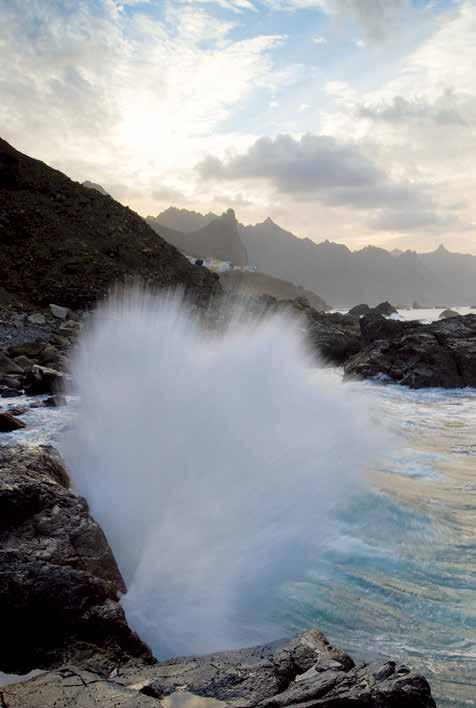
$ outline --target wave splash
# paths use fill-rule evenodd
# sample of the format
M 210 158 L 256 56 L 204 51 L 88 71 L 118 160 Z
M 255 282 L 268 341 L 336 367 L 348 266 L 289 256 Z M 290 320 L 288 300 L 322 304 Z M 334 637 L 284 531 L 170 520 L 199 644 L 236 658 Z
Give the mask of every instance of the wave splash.
M 78 417 L 63 447 L 75 485 L 88 500 L 93 514 L 104 529 L 129 589 L 122 601 L 130 624 L 160 657 L 236 647 L 281 636 L 282 628 L 259 623 L 260 610 L 283 581 L 304 576 L 308 561 L 330 533 L 339 503 L 362 483 L 362 471 L 380 446 L 367 401 L 311 365 L 299 322 L 286 313 L 256 320 L 227 312 L 228 325 L 222 334 L 206 332 L 179 294 L 157 296 L 135 290 L 113 297 L 95 313 L 78 347 L 72 369 L 80 399 Z

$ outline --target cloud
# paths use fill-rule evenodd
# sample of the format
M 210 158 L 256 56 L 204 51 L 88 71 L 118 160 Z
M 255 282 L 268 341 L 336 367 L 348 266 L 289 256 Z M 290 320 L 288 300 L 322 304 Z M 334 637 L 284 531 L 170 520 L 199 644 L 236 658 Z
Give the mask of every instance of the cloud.
M 443 125 L 450 125 L 465 126 L 467 122 L 463 114 L 465 110 L 464 105 L 466 101 L 464 96 L 460 102 L 453 92 L 448 90 L 435 100 L 431 101 L 424 97 L 418 97 L 406 98 L 402 96 L 395 96 L 389 100 L 385 100 L 374 103 L 365 104 L 358 109 L 358 116 L 374 120 L 392 123 L 405 123 L 416 120 L 423 121 L 431 121 Z M 473 119 L 475 111 L 474 100 L 471 96 L 471 114 Z
M 409 230 L 413 222 L 414 228 L 421 228 L 424 222 L 428 225 L 442 224 L 442 217 L 438 214 L 427 186 L 392 179 L 388 174 L 362 153 L 356 145 L 340 142 L 329 136 L 308 134 L 298 139 L 288 135 L 280 135 L 274 139 L 260 138 L 244 154 L 236 154 L 225 160 L 210 155 L 196 166 L 200 176 L 206 180 L 223 181 L 264 180 L 271 184 L 281 195 L 305 202 L 318 202 L 327 206 L 352 208 L 369 212 L 372 228 L 398 230 Z
M 192 5 L 196 4 L 211 5 L 215 5 L 223 9 L 228 10 L 234 13 L 241 13 L 244 11 L 250 10 L 256 12 L 257 8 L 252 0 L 181 0 L 183 4 L 188 4 Z
M 323 0 L 323 9 L 340 19 L 356 21 L 362 29 L 364 34 L 368 39 L 380 41 L 388 38 L 394 34 L 398 26 L 411 9 L 408 0 Z
M 408 0 L 260 0 L 276 10 L 295 11 L 306 9 L 319 9 L 338 21 L 357 24 L 368 39 L 378 41 L 386 39 L 394 34 L 397 28 L 412 11 L 412 7 Z
M 316 35 L 312 37 L 312 42 L 317 45 L 323 45 L 327 43 L 327 42 L 326 38 L 320 35 Z
M 246 153 L 234 156 L 225 162 L 213 156 L 208 157 L 197 166 L 201 176 L 207 179 L 269 179 L 279 191 L 305 196 L 318 196 L 328 199 L 342 189 L 348 190 L 346 194 L 351 195 L 353 190 L 360 190 L 378 186 L 387 179 L 385 175 L 353 145 L 340 143 L 328 136 L 307 134 L 298 140 L 289 135 L 279 135 L 275 139 L 261 138 L 254 143 Z
M 386 210 L 382 210 L 371 220 L 370 225 L 376 230 L 381 230 L 391 232 L 412 232 L 420 230 L 425 232 L 438 233 L 447 233 L 450 231 L 474 230 L 474 225 L 464 223 L 457 217 L 445 215 L 440 215 L 434 211 L 421 210 L 415 211 L 400 210 L 398 211 Z
M 175 2 L 163 2 L 160 20 L 154 13 L 154 4 L 139 4 L 126 10 L 110 0 L 85 0 L 75 3 L 62 3 L 57 0 L 30 0 L 27 14 L 22 0 L 0 3 L 0 120 L 3 136 L 21 149 L 52 163 L 78 179 L 88 178 L 100 182 L 135 182 L 188 166 L 198 159 L 208 140 L 215 141 L 216 127 L 229 117 L 231 111 L 255 92 L 273 90 L 280 80 L 273 68 L 272 52 L 284 39 L 278 35 L 255 35 L 237 40 L 230 34 L 234 23 L 210 16 L 203 8 L 188 6 L 179 8 Z
M 151 194 L 152 198 L 158 201 L 162 202 L 166 202 L 176 204 L 185 204 L 189 203 L 190 199 L 180 190 L 175 187 L 164 184 L 157 188 L 152 190 Z
M 276 11 L 295 12 L 302 10 L 318 10 L 324 13 L 340 22 L 357 24 L 367 39 L 375 41 L 382 41 L 394 35 L 397 28 L 414 11 L 409 0 L 181 0 L 182 3 L 191 4 L 215 5 L 235 13 L 241 13 L 247 10 L 257 12 L 264 6 Z M 315 44 L 322 44 L 326 41 L 324 37 L 316 36 Z

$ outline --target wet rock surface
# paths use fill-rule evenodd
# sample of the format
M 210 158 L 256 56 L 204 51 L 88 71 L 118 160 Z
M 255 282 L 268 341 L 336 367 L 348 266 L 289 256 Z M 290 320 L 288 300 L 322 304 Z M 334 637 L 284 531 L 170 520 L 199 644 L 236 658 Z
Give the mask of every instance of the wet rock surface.
M 35 677 L 29 681 L 0 687 L 0 706 L 11 708 L 46 708 L 55 706 L 57 708 L 91 708 L 95 706 L 108 706 L 112 708 L 138 708 L 161 705 L 158 701 L 103 678 L 94 673 L 71 666 L 45 673 Z
M 451 309 L 445 309 L 440 313 L 439 317 L 440 321 L 442 319 L 446 319 L 460 316 L 459 313 Z
M 58 457 L 50 449 L 0 448 L 0 625 L 3 631 L 0 646 L 0 670 L 9 673 L 22 673 L 35 669 L 58 667 L 68 661 L 75 661 L 102 673 L 134 656 L 151 661 L 149 650 L 129 628 L 118 600 L 119 594 L 127 590 L 102 530 L 90 516 L 86 501 L 69 490 L 68 476 Z
M 185 708 L 211 708 L 218 705 L 246 708 L 261 706 L 280 708 L 287 706 L 334 708 L 348 706 L 359 708 L 436 708 L 427 681 L 403 665 L 390 661 L 384 663 L 356 666 L 349 656 L 331 646 L 323 634 L 316 630 L 310 630 L 292 639 L 243 650 L 216 653 L 208 656 L 177 658 L 148 667 L 136 665 L 117 670 L 106 680 L 89 672 L 69 666 L 57 671 L 36 677 L 27 682 L 3 687 L 3 699 L 9 707 L 38 708 L 38 695 L 48 699 L 51 705 L 85 706 L 96 697 L 99 705 L 112 706 L 173 705 Z
M 25 423 L 20 420 L 11 413 L 9 412 L 0 411 L 0 432 L 11 432 L 15 430 L 21 429 L 26 427 Z
M 362 344 L 358 322 L 344 315 L 319 313 L 315 312 L 308 313 L 308 334 L 311 345 L 317 352 L 324 363 L 341 365 L 349 358 L 361 350 Z
M 368 345 L 344 364 L 345 378 L 365 378 L 376 379 L 382 382 L 397 383 L 417 389 L 427 387 L 459 388 L 476 386 L 476 316 L 471 314 L 442 320 L 428 325 L 412 322 L 397 322 L 377 320 L 368 320 L 367 316 L 361 320 L 362 336 Z

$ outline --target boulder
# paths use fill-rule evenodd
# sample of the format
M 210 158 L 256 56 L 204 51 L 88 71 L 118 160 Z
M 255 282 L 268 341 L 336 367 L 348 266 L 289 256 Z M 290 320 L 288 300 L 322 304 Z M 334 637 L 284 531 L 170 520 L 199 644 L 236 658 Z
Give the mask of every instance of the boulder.
M 12 416 L 19 416 L 24 415 L 27 411 L 28 410 L 26 407 L 22 406 L 12 405 L 14 406 L 9 406 L 8 411 Z
M 427 325 L 417 323 L 387 322 L 393 332 L 393 336 L 370 336 L 366 331 L 367 346 L 345 363 L 344 370 L 346 378 L 371 378 L 386 382 L 398 383 L 415 389 L 427 387 L 459 388 L 476 386 L 476 316 L 472 314 L 444 320 Z M 374 325 L 369 322 L 370 333 Z
M 43 340 L 37 340 L 33 342 L 26 342 L 14 344 L 9 346 L 7 352 L 10 357 L 15 358 L 20 356 L 24 356 L 33 359 L 37 358 L 39 355 L 47 345 Z
M 62 407 L 67 405 L 67 401 L 65 397 L 60 395 L 56 395 L 49 397 L 44 401 L 44 405 L 47 407 Z
M 20 420 L 10 413 L 4 411 L 0 411 L 0 432 L 11 432 L 20 429 L 25 428 L 26 424 Z
M 24 373 L 22 367 L 5 354 L 0 351 L 0 375 L 15 374 L 20 374 Z
M 61 323 L 59 330 L 60 335 L 64 335 L 69 336 L 72 334 L 77 334 L 81 329 L 81 323 L 76 320 L 70 319 Z
M 375 308 L 373 308 L 375 312 L 380 314 L 384 316 L 389 316 L 393 314 L 398 314 L 397 309 L 387 301 L 378 304 Z
M 46 324 L 46 317 L 41 313 L 33 313 L 27 317 L 27 321 L 31 324 L 39 325 L 43 325 Z
M 35 362 L 33 360 L 26 356 L 22 355 L 15 357 L 14 361 L 22 370 L 26 372 L 30 371 Z
M 50 304 L 49 307 L 51 314 L 55 317 L 59 319 L 64 320 L 66 319 L 71 309 L 54 304 Z
M 12 377 L 4 377 L 0 378 L 0 384 L 1 386 L 5 386 L 12 389 L 18 390 L 22 388 L 21 384 L 19 380 Z
M 363 316 L 369 313 L 372 309 L 366 304 L 361 304 L 353 307 L 348 311 L 347 316 L 351 317 L 354 319 L 359 319 Z
M 6 389 L 2 389 L 1 396 L 3 398 L 9 398 L 21 396 L 23 394 L 18 389 L 10 388 L 4 388 Z
M 49 344 L 40 354 L 38 358 L 39 363 L 43 365 L 48 365 L 52 366 L 53 365 L 58 364 L 59 357 L 59 353 L 55 346 Z
M 461 315 L 457 312 L 451 309 L 446 309 L 441 312 L 439 316 L 439 320 L 451 318 L 460 316 Z
M 55 394 L 64 390 L 65 386 L 70 380 L 66 375 L 58 371 L 44 366 L 34 365 L 29 373 L 25 376 L 25 391 L 30 395 Z
M 86 501 L 69 490 L 69 477 L 59 459 L 48 449 L 0 448 L 0 625 L 2 629 L 2 641 L 0 645 L 0 670 L 9 673 L 24 673 L 34 669 L 51 669 L 73 660 L 100 673 L 109 673 L 115 666 L 136 658 L 146 661 L 153 661 L 149 650 L 129 628 L 118 598 L 126 588 L 104 534 L 90 515 Z
M 56 346 L 64 347 L 68 347 L 71 343 L 71 341 L 68 337 L 62 336 L 58 334 L 53 334 L 50 339 L 50 343 Z

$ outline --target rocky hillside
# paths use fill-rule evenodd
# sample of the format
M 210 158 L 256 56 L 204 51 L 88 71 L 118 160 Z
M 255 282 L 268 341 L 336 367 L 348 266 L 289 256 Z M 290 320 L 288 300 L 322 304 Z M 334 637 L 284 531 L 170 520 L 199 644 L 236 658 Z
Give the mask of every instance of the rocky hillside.
M 0 139 L 0 285 L 6 290 L 39 305 L 57 303 L 74 308 L 85 306 L 103 296 L 112 284 L 136 277 L 156 287 L 181 285 L 187 290 L 205 298 L 219 287 L 217 277 L 205 269 L 192 266 L 173 246 L 162 239 L 135 213 L 97 190 L 85 187 L 43 163 L 19 152 Z
M 185 233 L 162 223 L 159 217 L 148 217 L 147 221 L 155 231 L 179 249 L 188 255 L 200 258 L 212 257 L 226 261 L 230 261 L 237 266 L 248 265 L 248 256 L 239 233 L 238 225 L 233 209 L 229 210 L 206 225 L 193 231 Z
M 232 290 L 247 295 L 252 295 L 256 296 L 265 295 L 269 295 L 279 300 L 294 300 L 297 298 L 305 298 L 313 308 L 319 311 L 327 311 L 329 307 L 322 298 L 315 293 L 295 285 L 294 284 L 262 273 L 234 270 L 229 272 L 221 273 L 220 278 L 222 284 L 225 290 Z

